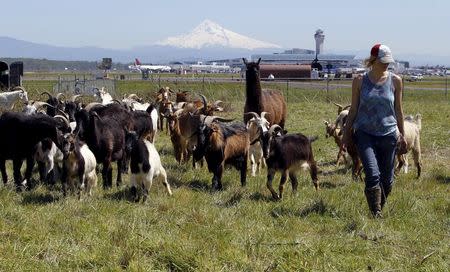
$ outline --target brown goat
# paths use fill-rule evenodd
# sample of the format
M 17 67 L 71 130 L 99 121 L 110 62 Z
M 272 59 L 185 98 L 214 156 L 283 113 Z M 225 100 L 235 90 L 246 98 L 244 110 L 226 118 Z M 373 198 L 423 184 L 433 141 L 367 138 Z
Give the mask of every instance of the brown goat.
M 246 99 L 244 109 L 244 113 L 251 112 L 255 112 L 259 114 L 263 112 L 269 112 L 267 119 L 271 125 L 277 124 L 282 128 L 284 128 L 287 114 L 287 108 L 285 100 L 281 92 L 277 90 L 262 90 L 260 80 L 260 68 L 259 64 L 261 59 L 256 62 L 249 62 L 243 57 L 244 64 L 246 64 Z M 247 123 L 252 117 L 249 115 L 244 115 L 244 123 Z
M 346 165 L 347 161 L 345 155 L 345 151 L 349 154 L 352 160 L 352 177 L 355 182 L 358 178 L 362 181 L 362 177 L 361 173 L 363 168 L 361 160 L 360 160 L 356 145 L 353 141 L 347 146 L 346 151 L 343 148 L 342 135 L 339 128 L 336 128 L 336 124 L 331 124 L 324 120 L 326 128 L 326 137 L 330 136 L 334 138 L 335 142 L 339 148 L 337 157 L 336 166 L 338 166 L 340 158 L 343 157 Z
M 248 131 L 243 123 L 225 124 L 217 121 L 220 117 L 208 117 L 204 117 L 199 129 L 197 136 L 197 146 L 194 152 L 194 156 L 198 159 L 204 156 L 207 163 L 209 172 L 213 172 L 212 185 L 212 190 L 222 190 L 222 184 L 221 180 L 225 165 L 233 165 L 236 169 L 240 171 L 241 185 L 246 186 L 246 178 L 248 154 L 250 142 Z

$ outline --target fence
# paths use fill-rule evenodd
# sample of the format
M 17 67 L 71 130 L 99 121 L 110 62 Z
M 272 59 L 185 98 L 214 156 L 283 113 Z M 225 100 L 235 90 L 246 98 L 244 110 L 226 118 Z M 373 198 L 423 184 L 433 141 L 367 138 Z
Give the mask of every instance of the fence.
M 63 80 L 60 78 L 53 86 L 54 93 L 83 93 L 88 94 L 95 88 L 100 88 L 105 87 L 113 96 L 118 98 L 125 93 L 135 93 L 145 98 L 152 99 L 154 92 L 160 88 L 167 86 L 174 90 L 187 90 L 193 93 L 201 93 L 210 98 L 233 102 L 240 102 L 245 100 L 245 79 L 238 76 L 228 77 L 215 77 L 204 75 L 179 76 L 175 75 L 166 76 L 154 75 L 147 80 L 125 79 L 126 80 L 112 79 L 89 79 Z M 352 79 L 320 79 L 316 80 L 308 79 L 281 79 L 261 82 L 262 88 L 281 90 L 285 96 L 288 102 L 296 103 L 306 101 L 323 100 L 341 102 L 345 103 L 350 102 Z M 412 82 L 404 80 L 404 100 L 418 96 L 424 99 L 448 99 L 448 81 L 447 77 L 430 77 L 422 80 Z

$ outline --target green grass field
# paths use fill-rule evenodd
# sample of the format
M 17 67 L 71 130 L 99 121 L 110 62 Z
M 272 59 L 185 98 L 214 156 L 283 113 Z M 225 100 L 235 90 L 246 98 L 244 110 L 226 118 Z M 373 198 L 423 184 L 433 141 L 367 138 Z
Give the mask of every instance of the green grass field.
M 225 171 L 223 181 L 225 189 L 220 192 L 210 192 L 211 175 L 204 166 L 201 170 L 193 170 L 191 164 L 177 165 L 169 138 L 164 132 L 157 135 L 156 144 L 167 172 L 174 194 L 170 198 L 162 185 L 157 182 L 153 185 L 147 203 L 131 203 L 127 185 L 128 175 L 122 187 L 104 191 L 101 187 L 101 179 L 92 197 L 78 201 L 76 196 L 63 197 L 59 187 L 54 191 L 40 185 L 32 191 L 17 194 L 10 185 L 0 187 L 0 271 L 76 271 L 80 270 L 103 271 L 313 271 L 450 271 L 450 103 L 442 92 L 408 91 L 403 101 L 405 114 L 421 113 L 423 117 L 421 136 L 423 167 L 422 177 L 417 180 L 415 166 L 410 167 L 410 173 L 399 175 L 384 211 L 384 220 L 371 220 L 363 192 L 363 183 L 352 181 L 350 171 L 343 166 L 335 167 L 334 162 L 337 151 L 334 140 L 325 138 L 324 120 L 334 120 L 337 109 L 329 100 L 345 104 L 350 101 L 350 90 L 345 88 L 331 90 L 328 95 L 321 89 L 286 88 L 280 83 L 279 88 L 284 91 L 289 105 L 287 128 L 290 132 L 301 132 L 307 135 L 318 135 L 320 139 L 312 144 L 320 172 L 319 179 L 322 189 L 315 191 L 307 172 L 299 174 L 299 190 L 297 195 L 292 195 L 289 183 L 283 201 L 273 202 L 265 185 L 265 169 L 256 177 L 248 176 L 247 187 L 241 189 L 237 170 L 229 169 Z M 222 115 L 241 120 L 244 99 L 244 86 L 242 82 L 203 86 L 199 83 L 185 84 L 181 87 L 204 93 L 210 98 L 225 100 L 230 111 Z M 149 97 L 156 87 L 154 83 L 139 81 L 119 82 L 115 89 L 118 94 L 134 92 Z M 31 98 L 37 98 L 36 92 L 52 87 L 53 81 L 24 81 Z M 279 174 L 274 185 L 278 186 Z

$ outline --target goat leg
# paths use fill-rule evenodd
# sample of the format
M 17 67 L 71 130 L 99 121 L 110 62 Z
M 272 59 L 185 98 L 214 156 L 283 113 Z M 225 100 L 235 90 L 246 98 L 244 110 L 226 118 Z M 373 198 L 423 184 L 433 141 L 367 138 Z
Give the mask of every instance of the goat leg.
M 289 177 L 291 181 L 293 193 L 294 196 L 297 195 L 298 184 L 298 180 L 295 174 L 290 172 L 289 175 Z
M 13 174 L 16 187 L 16 190 L 19 190 L 21 186 L 22 181 L 21 168 L 23 161 L 22 159 L 13 159 Z
M 117 170 L 118 168 L 117 175 L 116 186 L 119 187 L 121 185 L 122 181 L 122 173 L 121 169 L 123 168 L 124 163 L 122 159 L 117 161 Z M 112 182 L 112 168 L 111 171 L 111 175 L 110 180 L 111 178 L 111 184 Z
M 28 184 L 28 186 L 29 188 L 33 186 L 32 182 L 31 181 L 32 172 L 34 165 L 34 157 L 32 156 L 28 156 L 26 159 L 26 166 L 25 175 L 25 179 Z
M 215 190 L 220 190 L 222 189 L 222 185 L 221 181 L 223 170 L 223 164 L 219 165 L 214 173 L 212 180 L 212 189 Z
M 287 170 L 283 171 L 283 172 L 281 176 L 279 187 L 279 199 L 281 200 L 283 195 L 284 187 L 284 185 L 286 182 L 288 174 L 288 170 Z
M 7 176 L 5 164 L 5 160 L 1 159 L 0 162 L 0 169 L 2 177 L 3 183 L 6 184 L 7 184 Z
M 310 167 L 310 175 L 312 179 L 315 189 L 318 190 L 319 188 L 319 184 L 317 176 L 317 173 L 318 171 L 316 162 L 313 160 L 312 160 L 308 163 Z
M 103 188 L 106 189 L 111 188 L 112 186 L 112 179 L 109 179 L 110 175 L 109 174 L 110 170 L 113 170 L 109 168 L 111 168 L 110 162 L 109 160 L 105 160 L 103 163 L 102 175 L 103 183 Z
M 272 184 L 274 177 L 275 173 L 275 169 L 268 168 L 267 181 L 267 187 L 271 193 L 273 198 L 276 200 L 278 200 L 279 199 L 278 195 L 273 188 Z
M 61 178 L 63 190 L 63 196 L 65 197 L 67 194 L 67 171 L 66 167 L 63 167 L 62 174 L 61 173 Z
M 247 155 L 244 155 L 243 159 L 240 166 L 240 172 L 241 186 L 246 186 L 246 182 L 247 168 Z

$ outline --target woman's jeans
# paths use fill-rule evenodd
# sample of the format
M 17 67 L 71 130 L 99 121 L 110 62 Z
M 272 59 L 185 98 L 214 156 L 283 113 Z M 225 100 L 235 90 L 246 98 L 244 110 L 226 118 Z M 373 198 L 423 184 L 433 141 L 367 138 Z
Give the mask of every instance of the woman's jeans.
M 397 137 L 397 133 L 394 132 L 385 136 L 376 136 L 368 134 L 358 129 L 355 133 L 355 141 L 365 172 L 365 183 L 366 189 L 379 188 L 387 188 L 391 186 L 394 180 L 394 166 Z

